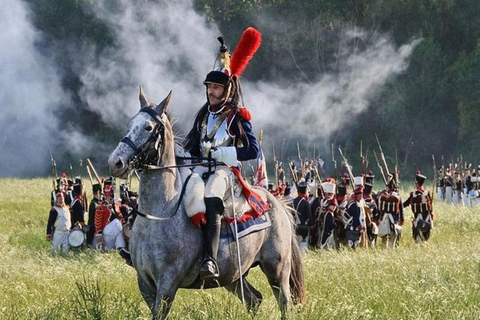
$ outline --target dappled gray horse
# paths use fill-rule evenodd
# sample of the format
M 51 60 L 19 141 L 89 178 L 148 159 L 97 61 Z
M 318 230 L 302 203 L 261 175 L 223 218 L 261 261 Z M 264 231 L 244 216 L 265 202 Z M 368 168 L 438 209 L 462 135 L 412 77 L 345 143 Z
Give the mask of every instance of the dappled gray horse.
M 111 174 L 117 177 L 123 177 L 134 167 L 142 169 L 139 190 L 139 211 L 141 215 L 136 219 L 131 233 L 130 248 L 133 265 L 136 270 L 139 288 L 152 313 L 153 318 L 168 318 L 178 288 L 209 288 L 223 286 L 241 298 L 243 294 L 239 288 L 243 287 L 245 302 L 249 310 L 256 311 L 262 301 L 262 295 L 245 279 L 249 269 L 259 265 L 266 276 L 280 307 L 284 319 L 291 297 L 296 302 L 303 302 L 305 298 L 304 272 L 300 254 L 294 233 L 292 216 L 286 207 L 267 191 L 259 188 L 255 189 L 270 206 L 271 227 L 243 237 L 238 241 L 222 237 L 218 254 L 218 262 L 221 272 L 218 282 L 202 282 L 199 276 L 200 266 L 203 256 L 203 238 L 201 229 L 195 227 L 185 213 L 185 207 L 181 205 L 184 180 L 180 172 L 180 159 L 177 159 L 175 151 L 180 146 L 175 143 L 173 129 L 166 112 L 171 93 L 160 104 L 156 105 L 147 99 L 140 87 L 140 110 L 128 123 L 126 134 L 110 156 L 108 161 Z M 240 248 L 241 270 L 237 259 L 237 244 Z M 240 269 L 244 275 L 240 277 Z

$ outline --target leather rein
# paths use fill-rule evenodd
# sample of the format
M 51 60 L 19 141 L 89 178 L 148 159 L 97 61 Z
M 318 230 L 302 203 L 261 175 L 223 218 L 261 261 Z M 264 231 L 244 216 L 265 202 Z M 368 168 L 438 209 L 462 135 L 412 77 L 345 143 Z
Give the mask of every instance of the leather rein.
M 165 119 L 166 115 L 165 113 L 159 114 L 156 111 L 149 107 L 142 107 L 139 112 L 144 112 L 150 115 L 153 120 L 158 124 L 157 128 L 153 131 L 145 143 L 141 146 L 137 147 L 133 141 L 128 136 L 124 136 L 121 141 L 129 146 L 134 152 L 132 157 L 128 166 L 130 170 L 139 169 L 139 171 L 144 169 L 153 170 L 161 170 L 184 167 L 202 166 L 207 165 L 210 171 L 212 167 L 215 168 L 217 164 L 215 160 L 210 157 L 206 158 L 188 157 L 175 157 L 179 160 L 208 161 L 198 163 L 163 166 L 164 167 L 146 164 L 142 164 L 142 162 L 148 160 L 147 152 L 149 143 L 156 140 L 155 147 L 158 151 L 158 146 L 164 138 L 165 126 L 166 124 Z M 159 217 L 136 210 L 137 214 L 149 220 L 161 221 L 168 220 L 174 217 L 178 211 L 185 193 L 186 187 L 192 175 L 191 173 L 184 182 L 176 208 L 172 215 L 168 217 Z

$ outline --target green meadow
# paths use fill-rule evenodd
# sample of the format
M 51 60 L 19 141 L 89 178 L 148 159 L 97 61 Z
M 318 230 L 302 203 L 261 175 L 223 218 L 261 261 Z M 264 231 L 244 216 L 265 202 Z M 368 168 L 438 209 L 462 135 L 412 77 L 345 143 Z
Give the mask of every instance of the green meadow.
M 308 298 L 304 305 L 290 306 L 289 319 L 480 319 L 480 207 L 468 208 L 451 206 L 434 201 L 436 219 L 431 238 L 427 244 L 415 244 L 411 236 L 411 209 L 405 210 L 406 222 L 400 246 L 394 250 L 368 249 L 330 251 L 310 251 L 304 257 Z M 137 287 L 135 270 L 125 264 L 115 252 L 103 253 L 87 250 L 72 252 L 66 257 L 50 255 L 50 243 L 44 240 L 50 203 L 51 178 L 33 179 L 0 179 L 0 319 L 150 319 L 150 313 Z M 221 288 L 210 290 L 179 290 L 170 319 L 247 319 L 252 317 L 236 297 Z M 275 299 L 261 270 L 256 268 L 250 272 L 249 279 L 263 294 L 264 300 L 254 319 L 279 319 L 280 315 Z M 86 190 L 91 190 L 89 183 Z

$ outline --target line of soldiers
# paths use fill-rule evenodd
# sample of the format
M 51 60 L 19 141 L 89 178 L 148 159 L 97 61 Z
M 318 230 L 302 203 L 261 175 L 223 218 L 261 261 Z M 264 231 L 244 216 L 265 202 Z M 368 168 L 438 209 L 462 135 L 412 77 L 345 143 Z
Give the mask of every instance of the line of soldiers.
M 436 184 L 437 198 L 439 201 L 443 201 L 449 204 L 470 207 L 473 205 L 480 204 L 480 165 L 478 165 L 477 169 L 473 168 L 471 164 L 464 166 L 464 169 L 459 168 L 456 164 L 451 164 L 444 169 L 442 166 L 437 173 Z
M 293 198 L 290 194 L 291 188 L 287 185 L 282 197 L 294 210 L 297 227 L 296 231 L 300 247 L 305 252 L 307 248 L 336 249 L 345 246 L 354 249 L 359 246 L 375 248 L 378 236 L 382 239 L 382 246 L 386 248 L 393 248 L 399 245 L 404 223 L 404 208 L 410 206 L 413 213 L 412 227 L 414 241 L 419 242 L 428 241 L 434 220 L 431 194 L 422 186 L 427 178 L 418 171 L 415 176 L 416 189 L 410 193 L 408 199 L 403 202 L 398 192 L 399 184 L 393 175 L 388 175 L 385 189 L 379 192 L 374 192 L 373 188 L 375 175 L 370 170 L 368 174 L 352 177 L 346 172 L 338 184 L 333 178 L 326 178 L 317 188 L 315 196 L 307 182 L 303 177 L 296 186 L 297 196 Z
M 111 177 L 92 185 L 93 198 L 87 208 L 87 197 L 81 177 L 77 177 L 72 185 L 63 173 L 61 178 L 57 179 L 57 186 L 51 193 L 52 206 L 47 223 L 46 240 L 52 242 L 52 253 L 61 251 L 64 255 L 72 248 L 84 248 L 88 247 L 99 250 L 117 249 L 122 257 L 129 257 L 128 249 L 128 242 L 131 228 L 136 215 L 137 201 L 138 194 L 129 190 L 125 184 L 120 185 L 119 200 L 114 198 L 116 187 L 115 179 Z

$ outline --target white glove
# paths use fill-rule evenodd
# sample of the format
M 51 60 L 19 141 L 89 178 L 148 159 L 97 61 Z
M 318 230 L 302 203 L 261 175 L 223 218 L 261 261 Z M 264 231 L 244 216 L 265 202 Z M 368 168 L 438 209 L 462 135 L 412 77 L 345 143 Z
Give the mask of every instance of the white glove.
M 218 147 L 211 151 L 211 154 L 212 158 L 219 162 L 223 162 L 225 164 L 230 167 L 233 166 L 237 166 L 237 159 L 236 148 L 232 146 L 230 147 Z

